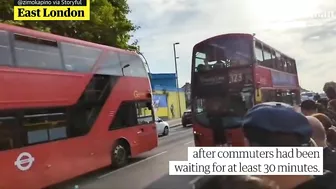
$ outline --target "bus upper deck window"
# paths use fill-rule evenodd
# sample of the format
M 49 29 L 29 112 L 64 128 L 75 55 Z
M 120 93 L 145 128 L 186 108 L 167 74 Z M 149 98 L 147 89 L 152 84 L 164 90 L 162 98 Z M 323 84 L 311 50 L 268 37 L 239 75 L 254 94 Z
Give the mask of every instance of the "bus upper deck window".
M 0 56 L 1 58 L 0 65 L 4 65 L 8 66 L 12 64 L 13 63 L 11 53 L 9 39 L 8 33 L 5 31 L 0 30 Z

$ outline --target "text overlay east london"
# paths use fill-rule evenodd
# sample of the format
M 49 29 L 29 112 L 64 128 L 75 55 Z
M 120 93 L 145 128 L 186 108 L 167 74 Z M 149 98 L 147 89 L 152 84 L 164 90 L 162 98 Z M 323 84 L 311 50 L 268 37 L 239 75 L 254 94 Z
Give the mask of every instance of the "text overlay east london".
M 14 20 L 32 20 L 36 21 L 41 20 L 45 21 L 50 20 L 50 21 L 59 20 L 90 20 L 90 0 L 14 0 Z

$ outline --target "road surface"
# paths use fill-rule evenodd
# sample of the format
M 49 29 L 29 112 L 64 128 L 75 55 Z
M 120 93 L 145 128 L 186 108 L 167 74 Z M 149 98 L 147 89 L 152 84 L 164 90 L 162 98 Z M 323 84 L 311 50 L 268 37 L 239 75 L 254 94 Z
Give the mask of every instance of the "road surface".
M 75 180 L 61 188 L 97 189 L 112 189 L 110 188 L 123 189 L 185 189 L 192 188 L 192 184 L 200 177 L 194 176 L 168 176 L 168 162 L 172 160 L 187 160 L 187 147 L 194 145 L 192 131 L 191 127 L 184 128 L 180 126 L 171 128 L 169 136 L 159 138 L 159 146 L 155 149 L 149 152 L 143 154 L 135 158 L 131 164 L 125 167 L 112 171 L 107 169 Z

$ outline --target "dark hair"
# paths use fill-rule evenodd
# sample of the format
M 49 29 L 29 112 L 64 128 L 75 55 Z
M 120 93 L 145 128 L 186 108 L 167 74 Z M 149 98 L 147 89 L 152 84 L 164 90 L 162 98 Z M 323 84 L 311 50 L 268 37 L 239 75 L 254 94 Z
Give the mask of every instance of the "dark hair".
M 273 182 L 269 180 L 266 180 L 266 178 L 262 178 L 253 176 L 227 176 L 223 175 L 225 176 L 214 176 L 203 183 L 199 189 L 278 189 L 277 185 Z
M 301 105 L 301 109 L 306 110 L 316 110 L 317 108 L 316 102 L 312 100 L 306 100 L 302 102 Z
M 334 88 L 330 86 L 328 87 L 325 86 L 324 89 L 324 91 L 329 99 L 332 99 L 336 97 L 336 92 Z
M 327 107 L 328 106 L 325 106 L 319 103 L 315 104 L 317 105 L 317 112 L 320 113 L 324 113 L 326 111 Z

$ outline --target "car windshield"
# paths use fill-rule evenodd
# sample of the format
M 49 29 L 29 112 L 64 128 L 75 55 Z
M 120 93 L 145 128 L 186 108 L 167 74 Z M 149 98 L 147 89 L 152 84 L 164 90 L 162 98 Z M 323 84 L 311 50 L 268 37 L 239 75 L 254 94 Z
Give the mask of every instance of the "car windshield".
M 301 96 L 313 97 L 315 95 L 312 93 L 305 93 Z

